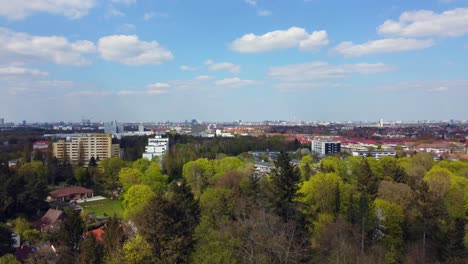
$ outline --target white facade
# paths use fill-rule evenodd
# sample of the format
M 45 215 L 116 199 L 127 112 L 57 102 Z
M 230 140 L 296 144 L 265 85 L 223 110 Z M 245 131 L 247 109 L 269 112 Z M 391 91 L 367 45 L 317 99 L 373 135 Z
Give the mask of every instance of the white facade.
M 319 156 L 325 156 L 330 154 L 339 153 L 341 150 L 341 144 L 340 142 L 336 142 L 319 140 L 312 140 L 311 145 L 311 152 L 314 153 Z
M 168 138 L 164 138 L 163 139 L 161 135 L 157 135 L 153 138 L 148 139 L 148 144 L 145 148 L 145 151 L 142 156 L 144 158 L 151 160 L 155 157 L 159 157 L 163 155 L 168 151 L 169 147 L 169 140 Z

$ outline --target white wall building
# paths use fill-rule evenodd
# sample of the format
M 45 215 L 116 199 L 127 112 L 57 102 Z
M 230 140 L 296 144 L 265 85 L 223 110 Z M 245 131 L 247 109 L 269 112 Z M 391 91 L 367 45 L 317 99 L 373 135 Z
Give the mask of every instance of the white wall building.
M 144 158 L 151 160 L 155 157 L 159 157 L 163 155 L 168 151 L 169 147 L 169 140 L 168 138 L 164 138 L 163 139 L 161 135 L 156 135 L 155 138 L 149 138 L 148 140 L 148 144 L 145 148 L 145 151 L 142 156 Z
M 322 157 L 324 156 L 333 154 L 341 152 L 341 144 L 340 142 L 336 142 L 319 140 L 312 140 L 311 145 L 311 152 L 316 154 L 317 155 Z

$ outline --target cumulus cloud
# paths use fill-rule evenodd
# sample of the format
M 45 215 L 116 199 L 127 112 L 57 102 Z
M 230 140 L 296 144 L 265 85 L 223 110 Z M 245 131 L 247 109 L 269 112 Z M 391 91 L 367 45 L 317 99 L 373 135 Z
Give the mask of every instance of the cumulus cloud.
M 393 20 L 386 20 L 383 24 L 378 27 L 378 32 L 383 35 L 391 35 L 407 37 L 425 37 L 430 36 L 453 37 L 462 36 L 468 34 L 468 8 L 459 8 L 451 10 L 445 11 L 441 13 L 436 13 L 432 11 L 422 10 L 402 13 L 397 21 Z
M 99 39 L 98 44 L 98 49 L 100 54 L 103 59 L 128 65 L 136 65 L 159 64 L 173 59 L 172 53 L 168 50 L 160 46 L 158 42 L 154 41 L 148 42 L 139 40 L 139 38 L 135 35 L 111 35 Z
M 373 74 L 382 73 L 394 70 L 394 68 L 381 63 L 363 63 L 339 65 L 332 65 L 325 62 L 309 62 L 311 63 L 295 64 L 277 67 L 271 67 L 267 73 L 270 78 L 282 81 L 291 81 L 295 82 L 323 80 L 330 79 L 339 79 L 348 77 L 354 74 Z
M 229 62 L 219 62 L 217 63 L 211 60 L 207 60 L 206 59 L 205 64 L 208 68 L 209 69 L 213 71 L 224 70 L 228 71 L 232 73 L 236 74 L 240 72 L 240 66 L 234 64 Z
M 371 54 L 386 53 L 405 51 L 424 49 L 430 47 L 434 45 L 434 41 L 430 39 L 426 40 L 413 39 L 405 38 L 391 38 L 387 39 L 383 39 L 371 41 L 361 44 L 355 44 L 352 42 L 343 42 L 336 46 L 333 50 L 339 53 L 344 55 L 353 57 L 367 55 Z
M 88 14 L 89 10 L 93 8 L 96 4 L 96 0 L 62 0 L 58 1 L 44 0 L 0 0 L 0 15 L 10 20 L 21 20 L 35 13 L 46 13 L 64 16 L 70 19 L 78 19 Z
M 35 36 L 25 33 L 15 32 L 6 28 L 0 28 L 0 56 L 4 62 L 7 61 L 31 61 L 50 62 L 63 65 L 86 65 L 90 63 L 90 61 L 84 57 L 84 54 L 94 53 L 96 50 L 94 43 L 84 40 L 80 40 L 73 42 L 68 41 L 65 37 L 59 36 Z
M 235 40 L 230 44 L 230 48 L 235 51 L 243 53 L 247 53 L 266 52 L 297 47 L 303 50 L 316 50 L 323 46 L 327 45 L 329 42 L 327 32 L 323 30 L 321 31 L 315 31 L 310 34 L 303 28 L 296 27 L 292 27 L 286 30 L 278 30 L 269 32 L 262 35 L 256 35 L 252 33 L 243 36 Z
M 236 87 L 241 86 L 250 85 L 255 83 L 255 81 L 251 80 L 244 80 L 237 77 L 233 77 L 235 78 L 226 78 L 215 82 L 215 85 L 220 86 Z

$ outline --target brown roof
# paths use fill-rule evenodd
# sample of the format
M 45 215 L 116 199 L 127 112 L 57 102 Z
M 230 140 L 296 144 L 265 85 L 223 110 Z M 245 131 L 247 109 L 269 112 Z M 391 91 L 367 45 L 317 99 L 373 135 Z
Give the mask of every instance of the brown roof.
M 49 209 L 44 216 L 40 219 L 41 224 L 47 225 L 50 224 L 52 225 L 56 223 L 64 214 L 64 212 L 60 210 L 53 209 Z
M 50 196 L 55 198 L 69 196 L 69 195 L 80 194 L 94 193 L 94 191 L 93 190 L 81 187 L 68 187 L 70 188 L 57 189 L 59 190 L 51 191 L 49 194 Z

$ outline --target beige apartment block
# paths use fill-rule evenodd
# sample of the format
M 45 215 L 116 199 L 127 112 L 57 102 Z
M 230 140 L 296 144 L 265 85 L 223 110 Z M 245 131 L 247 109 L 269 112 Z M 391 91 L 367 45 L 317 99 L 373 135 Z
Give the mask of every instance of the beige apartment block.
M 73 164 L 77 164 L 81 163 L 86 166 L 91 157 L 98 158 L 101 160 L 119 156 L 120 147 L 119 144 L 112 144 L 112 136 L 109 134 L 90 134 L 86 135 L 81 135 L 73 136 L 65 140 L 60 140 L 57 142 L 53 143 L 53 153 L 56 158 L 60 160 L 69 160 Z

